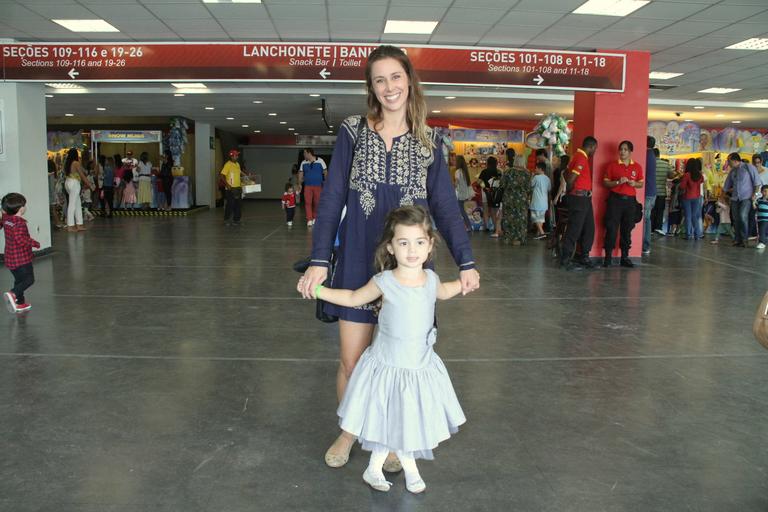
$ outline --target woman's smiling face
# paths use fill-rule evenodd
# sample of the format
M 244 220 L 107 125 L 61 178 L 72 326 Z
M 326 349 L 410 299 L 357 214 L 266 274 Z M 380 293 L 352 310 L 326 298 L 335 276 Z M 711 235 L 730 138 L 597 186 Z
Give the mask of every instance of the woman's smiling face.
M 397 112 L 406 108 L 408 98 L 409 86 L 409 80 L 406 71 L 398 61 L 392 58 L 387 58 L 376 61 L 372 66 L 371 71 L 372 85 L 373 91 L 382 107 L 382 109 L 392 112 Z

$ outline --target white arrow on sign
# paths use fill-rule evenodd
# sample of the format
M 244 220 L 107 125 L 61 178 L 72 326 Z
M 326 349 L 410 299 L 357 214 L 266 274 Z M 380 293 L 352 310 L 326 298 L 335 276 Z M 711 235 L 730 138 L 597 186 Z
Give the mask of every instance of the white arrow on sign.
M 327 71 L 326 67 L 325 69 L 324 67 L 319 73 L 322 78 L 325 79 L 332 74 L 330 73 L 332 72 Z
M 532 80 L 538 84 L 536 85 L 541 85 L 544 81 L 543 77 L 540 74 L 535 78 Z
M 76 78 L 79 74 L 80 73 L 76 71 L 75 68 L 73 68 L 68 72 L 68 76 L 73 80 L 77 79 Z

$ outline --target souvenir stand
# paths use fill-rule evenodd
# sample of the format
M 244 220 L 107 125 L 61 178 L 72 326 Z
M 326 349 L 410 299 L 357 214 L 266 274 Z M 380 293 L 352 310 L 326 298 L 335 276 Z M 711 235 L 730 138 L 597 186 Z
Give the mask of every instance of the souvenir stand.
M 134 145 L 139 144 L 148 144 L 157 145 L 157 161 L 153 162 L 155 167 L 159 167 L 163 152 L 163 133 L 158 130 L 92 130 L 91 139 L 92 153 L 95 160 L 98 156 L 100 143 L 118 143 Z M 188 176 L 181 176 L 179 170 L 175 169 L 172 196 L 172 208 L 189 209 L 192 203 Z M 151 178 L 152 197 L 151 208 L 158 208 L 159 202 L 158 178 L 154 173 Z
M 520 130 L 499 130 L 469 129 L 451 126 L 449 132 L 453 150 L 449 154 L 449 167 L 452 178 L 456 169 L 456 155 L 463 155 L 468 167 L 471 182 L 476 193 L 475 198 L 464 203 L 473 230 L 479 230 L 482 225 L 483 210 L 480 188 L 475 184 L 480 173 L 486 166 L 487 159 L 492 156 L 498 160 L 498 167 L 501 171 L 506 168 L 508 164 L 506 160 L 506 148 L 513 148 L 519 154 L 525 155 L 527 151 L 524 142 L 524 132 Z

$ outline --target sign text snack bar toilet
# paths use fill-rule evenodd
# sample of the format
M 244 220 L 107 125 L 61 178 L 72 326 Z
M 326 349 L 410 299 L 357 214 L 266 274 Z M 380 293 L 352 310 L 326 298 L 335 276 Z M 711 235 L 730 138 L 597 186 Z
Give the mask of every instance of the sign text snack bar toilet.
M 290 81 L 361 82 L 367 56 L 377 45 L 363 44 L 297 43 L 73 44 L 32 44 L 2 44 L 3 75 L 4 81 L 105 81 L 112 82 L 135 81 Z M 403 46 L 425 84 L 466 85 L 623 92 L 625 77 L 625 56 L 620 54 L 542 50 L 467 47 Z

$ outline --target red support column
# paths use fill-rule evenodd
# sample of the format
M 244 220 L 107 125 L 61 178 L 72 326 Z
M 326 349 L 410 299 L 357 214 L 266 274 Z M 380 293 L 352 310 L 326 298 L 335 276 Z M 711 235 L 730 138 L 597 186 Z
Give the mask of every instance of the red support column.
M 593 205 L 595 216 L 595 239 L 590 256 L 601 257 L 605 254 L 603 244 L 605 234 L 604 219 L 608 189 L 602 184 L 606 165 L 612 160 L 618 158 L 618 144 L 623 140 L 630 140 L 634 145 L 633 160 L 640 163 L 645 173 L 646 138 L 647 134 L 648 112 L 650 56 L 649 52 L 602 50 L 598 51 L 609 53 L 625 53 L 626 57 L 625 91 L 621 93 L 579 92 L 575 93 L 573 148 L 580 147 L 583 138 L 592 134 L 598 141 L 598 148 L 592 159 L 593 183 Z M 643 222 L 636 225 L 632 233 L 632 245 L 629 257 L 640 257 L 642 249 Z M 644 188 L 637 189 L 637 200 L 642 204 L 644 200 Z

